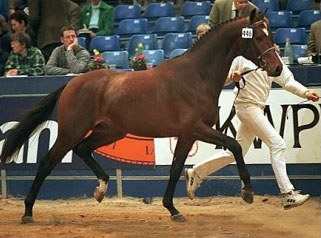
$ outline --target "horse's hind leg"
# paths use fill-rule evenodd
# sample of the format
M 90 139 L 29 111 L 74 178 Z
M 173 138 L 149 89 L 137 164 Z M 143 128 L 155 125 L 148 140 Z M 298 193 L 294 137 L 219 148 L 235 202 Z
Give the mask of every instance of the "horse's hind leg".
M 176 186 L 181 174 L 185 161 L 192 146 L 194 142 L 194 140 L 190 138 L 187 138 L 189 139 L 179 137 L 178 140 L 175 150 L 172 165 L 170 171 L 170 176 L 166 190 L 163 199 L 163 203 L 164 207 L 166 207 L 171 214 L 171 217 L 173 221 L 180 222 L 185 222 L 186 220 L 184 216 L 180 214 L 180 213 L 174 206 L 173 202 L 173 198 Z
M 57 139 L 57 140 L 53 146 L 49 151 L 47 154 L 41 161 L 36 175 L 31 188 L 28 194 L 25 199 L 25 212 L 22 218 L 22 223 L 28 223 L 33 222 L 33 217 L 32 219 L 33 213 L 33 206 L 35 202 L 37 196 L 42 184 L 45 179 L 50 173 L 55 166 L 60 162 L 65 155 L 65 154 L 71 149 L 64 145 L 64 143 Z
M 243 182 L 244 186 L 242 189 L 242 196 L 243 200 L 249 203 L 253 203 L 253 192 L 250 179 L 250 175 L 244 162 L 244 159 L 242 153 L 242 149 L 238 142 L 234 139 L 202 123 L 199 123 L 194 133 L 196 139 L 209 143 L 217 145 L 223 146 L 228 149 L 233 153 L 239 172 L 240 177 Z
M 127 133 L 124 133 L 119 130 L 112 129 L 111 127 L 100 124 L 94 128 L 92 134 L 91 134 L 75 147 L 74 152 L 81 158 L 82 158 L 87 165 L 94 173 L 98 177 L 99 186 L 95 188 L 94 195 L 95 199 L 99 202 L 102 201 L 107 190 L 109 178 L 109 176 L 104 170 L 94 159 L 92 153 L 94 150 L 104 145 L 110 144 L 124 137 Z

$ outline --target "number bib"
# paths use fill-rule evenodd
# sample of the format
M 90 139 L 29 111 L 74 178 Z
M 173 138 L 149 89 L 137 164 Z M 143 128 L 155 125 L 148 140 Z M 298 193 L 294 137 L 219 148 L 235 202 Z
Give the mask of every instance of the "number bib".
M 246 38 L 249 39 L 253 38 L 253 29 L 251 28 L 243 28 L 242 31 L 242 38 Z

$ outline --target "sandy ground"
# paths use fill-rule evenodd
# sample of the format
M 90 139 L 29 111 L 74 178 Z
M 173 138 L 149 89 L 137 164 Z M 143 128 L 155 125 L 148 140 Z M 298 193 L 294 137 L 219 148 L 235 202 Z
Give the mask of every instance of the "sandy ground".
M 303 206 L 284 211 L 278 197 L 264 196 L 255 196 L 255 204 L 245 204 L 239 197 L 223 197 L 197 198 L 192 201 L 185 198 L 178 198 L 174 200 L 177 208 L 187 217 L 187 223 L 176 223 L 172 222 L 166 209 L 162 207 L 161 198 L 154 198 L 151 204 L 144 204 L 140 198 L 106 198 L 99 204 L 93 199 L 79 199 L 47 201 L 41 200 L 37 201 L 34 207 L 34 224 L 21 224 L 21 219 L 24 209 L 23 199 L 0 199 L 0 237 L 13 238 L 28 237 L 65 238 L 94 237 L 121 238 L 152 238 L 156 237 L 165 238 L 227 238 L 241 238 L 245 237 L 270 238 L 290 237 L 295 238 L 321 238 L 320 198 L 312 198 Z

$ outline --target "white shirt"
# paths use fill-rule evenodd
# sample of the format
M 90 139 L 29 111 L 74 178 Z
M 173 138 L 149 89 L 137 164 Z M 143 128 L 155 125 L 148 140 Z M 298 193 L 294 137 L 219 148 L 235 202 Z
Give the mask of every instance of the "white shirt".
M 273 81 L 280 85 L 284 89 L 300 97 L 305 98 L 305 94 L 308 89 L 304 86 L 295 80 L 293 74 L 285 64 L 283 64 L 283 69 L 281 75 L 277 77 L 271 77 L 267 75 L 267 72 L 260 69 L 251 72 L 243 76 L 246 81 L 245 87 L 241 89 L 235 101 L 235 106 L 239 107 L 255 105 L 263 108 L 264 107 L 269 95 L 271 87 Z M 244 72 L 252 69 L 256 69 L 257 67 L 254 63 L 241 56 L 237 56 L 233 61 L 229 73 L 227 82 L 229 81 L 232 73 L 237 70 L 241 72 Z

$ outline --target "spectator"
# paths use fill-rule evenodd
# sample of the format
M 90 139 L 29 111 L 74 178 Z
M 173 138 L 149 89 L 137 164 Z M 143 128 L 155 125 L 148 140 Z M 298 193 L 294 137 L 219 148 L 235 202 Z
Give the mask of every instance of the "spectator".
M 321 20 L 320 20 L 318 21 L 317 21 L 312 24 L 311 25 L 308 42 L 306 55 L 309 56 L 321 54 Z
M 11 35 L 9 31 L 9 27 L 7 22 L 3 16 L 1 14 L 0 16 L 0 46 L 1 50 L 2 50 L 9 53 L 11 52 Z
M 21 10 L 25 12 L 27 14 L 28 14 L 27 1 L 28 0 L 8 0 L 9 17 L 17 10 Z
M 90 59 L 90 55 L 88 51 L 84 48 L 78 45 L 76 29 L 72 27 L 63 27 L 61 31 L 61 39 L 62 45 L 54 49 L 47 63 L 45 68 L 46 74 L 57 75 L 62 75 L 70 73 L 76 74 L 85 72 L 87 68 L 87 65 Z
M 215 1 L 210 13 L 209 20 L 209 24 L 212 28 L 224 22 L 237 17 L 244 17 L 249 16 L 250 12 L 254 9 L 258 9 L 255 5 L 247 0 L 218 0 L 216 1 Z
M 321 53 L 321 20 L 320 20 L 311 24 L 310 31 L 308 39 L 307 49 L 306 54 L 307 56 L 320 55 Z M 319 10 L 321 10 L 321 5 L 320 1 L 315 1 L 316 6 L 318 3 Z
M 8 25 L 5 19 L 1 14 L 0 17 L 0 76 L 3 76 L 4 74 L 5 65 L 8 57 L 11 51 L 11 42 L 10 44 L 11 38 L 10 33 L 8 29 Z
M 211 29 L 211 28 L 208 24 L 204 23 L 203 23 L 199 25 L 198 26 L 196 29 L 197 40 L 198 39 L 200 39 L 207 31 Z
M 28 1 L 30 26 L 37 35 L 37 45 L 41 50 L 47 62 L 52 52 L 57 46 L 61 45 L 60 38 L 60 31 L 63 26 L 71 25 L 77 29 L 79 28 L 79 16 L 80 10 L 79 6 L 75 3 L 69 0 L 31 0 L 33 1 Z
M 112 35 L 113 31 L 114 18 L 113 13 L 113 7 L 104 2 L 100 0 L 90 0 L 90 3 L 84 5 L 81 11 L 81 15 L 80 19 L 81 23 L 81 26 L 89 30 L 90 38 L 92 38 L 96 36 L 96 35 L 101 36 Z
M 38 48 L 31 46 L 30 38 L 27 33 L 21 32 L 17 32 L 12 35 L 11 45 L 12 47 L 12 51 L 10 54 L 5 67 L 6 75 L 10 76 L 23 75 L 30 75 L 35 76 L 44 74 L 45 61 L 43 56 L 41 52 Z
M 266 72 L 260 69 L 250 72 L 244 76 L 248 79 L 242 89 L 238 93 L 235 100 L 235 104 L 236 114 L 240 122 L 236 137 L 242 148 L 243 156 L 247 153 L 256 135 L 269 147 L 272 166 L 280 190 L 282 194 L 281 198 L 284 208 L 287 209 L 301 205 L 309 199 L 309 194 L 303 195 L 299 191 L 295 191 L 293 186 L 288 177 L 286 169 L 285 152 L 286 145 L 283 139 L 271 124 L 265 115 L 263 110 L 271 88 L 272 81 L 275 81 L 288 91 L 298 96 L 317 102 L 320 96 L 316 91 L 309 90 L 294 79 L 293 75 L 286 65 L 283 65 L 283 69 L 281 75 L 273 78 L 268 76 Z M 193 199 L 195 191 L 199 187 L 202 180 L 208 175 L 222 168 L 235 161 L 233 154 L 229 151 L 223 151 L 217 154 L 209 160 L 196 165 L 191 169 L 185 169 L 186 187 L 189 199 Z M 257 68 L 257 66 L 243 57 L 239 56 L 233 60 L 228 77 L 228 81 L 234 81 L 238 82 L 242 77 L 241 73 L 253 69 Z
M 28 16 L 24 11 L 18 10 L 11 14 L 10 17 L 10 21 L 12 29 L 13 32 L 17 32 L 19 31 L 27 33 L 30 36 L 31 40 L 31 44 L 32 46 L 36 46 L 37 45 L 36 42 L 35 34 L 29 29 L 28 28 Z

